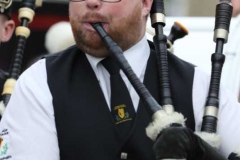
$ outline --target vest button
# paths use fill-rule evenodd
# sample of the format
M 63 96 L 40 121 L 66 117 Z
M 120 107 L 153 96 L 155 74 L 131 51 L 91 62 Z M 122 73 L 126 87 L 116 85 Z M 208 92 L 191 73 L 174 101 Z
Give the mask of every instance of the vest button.
M 121 154 L 121 159 L 127 159 L 127 153 L 123 152 Z

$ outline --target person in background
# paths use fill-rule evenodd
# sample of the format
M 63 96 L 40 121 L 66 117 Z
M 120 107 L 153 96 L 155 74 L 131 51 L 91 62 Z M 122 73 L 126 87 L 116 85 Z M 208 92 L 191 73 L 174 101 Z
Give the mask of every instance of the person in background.
M 13 20 L 11 18 L 11 7 L 10 9 L 11 4 L 11 0 L 7 2 L 9 2 L 10 3 L 6 3 L 5 1 L 0 0 L 0 43 L 5 42 L 7 42 L 11 37 L 15 28 L 15 24 Z
M 0 46 L 1 48 L 1 43 L 5 43 L 9 41 L 9 40 L 13 34 L 15 28 L 15 24 L 13 20 L 11 18 L 11 8 L 12 0 L 7 1 L 3 0 L 0 0 Z M 9 74 L 1 69 L 0 70 L 0 92 L 2 92 L 3 88 L 3 86 L 8 75 Z M 0 101 L 2 100 L 2 96 L 0 94 Z

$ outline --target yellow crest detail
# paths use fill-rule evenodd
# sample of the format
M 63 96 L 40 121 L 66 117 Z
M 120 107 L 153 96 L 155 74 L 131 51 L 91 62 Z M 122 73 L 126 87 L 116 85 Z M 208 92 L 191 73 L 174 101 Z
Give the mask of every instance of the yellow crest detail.
M 124 118 L 125 117 L 124 108 L 119 108 L 118 110 L 118 114 L 120 118 Z

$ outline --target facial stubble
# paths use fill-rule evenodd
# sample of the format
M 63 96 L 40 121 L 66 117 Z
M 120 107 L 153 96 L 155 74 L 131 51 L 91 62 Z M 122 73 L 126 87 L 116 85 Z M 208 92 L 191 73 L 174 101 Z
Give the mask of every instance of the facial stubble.
M 108 26 L 106 31 L 113 39 L 119 46 L 123 51 L 127 50 L 128 49 L 138 42 L 142 37 L 143 27 L 145 27 L 143 22 L 142 21 L 146 18 L 141 16 L 141 8 L 139 4 L 137 7 L 135 7 L 131 15 L 128 15 L 120 20 L 118 19 L 114 19 L 114 17 L 107 17 L 107 18 L 99 15 L 93 14 L 89 14 L 84 17 L 91 17 L 97 19 L 98 17 L 101 21 L 103 19 L 110 23 Z M 89 54 L 96 57 L 105 57 L 109 54 L 104 44 L 98 34 L 94 31 L 92 31 L 88 30 L 87 32 L 83 31 L 82 26 L 83 28 L 82 23 L 79 22 L 79 17 L 75 18 L 70 17 L 70 21 L 72 28 L 74 37 L 77 45 L 80 49 Z

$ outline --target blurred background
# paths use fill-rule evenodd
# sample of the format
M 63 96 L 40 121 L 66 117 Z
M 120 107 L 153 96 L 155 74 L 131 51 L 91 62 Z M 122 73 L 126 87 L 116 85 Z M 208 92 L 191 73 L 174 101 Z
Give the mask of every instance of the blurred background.
M 174 16 L 174 17 L 178 16 L 182 17 L 187 16 L 196 17 L 200 17 L 204 16 L 208 17 L 215 16 L 215 10 L 216 4 L 220 1 L 218 0 L 165 0 L 166 15 L 170 16 Z

